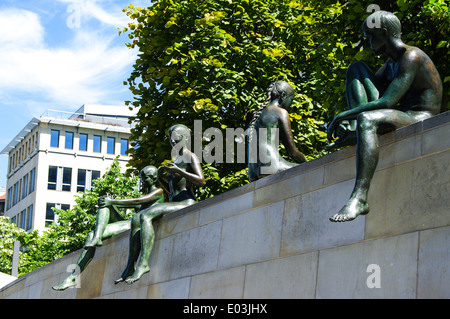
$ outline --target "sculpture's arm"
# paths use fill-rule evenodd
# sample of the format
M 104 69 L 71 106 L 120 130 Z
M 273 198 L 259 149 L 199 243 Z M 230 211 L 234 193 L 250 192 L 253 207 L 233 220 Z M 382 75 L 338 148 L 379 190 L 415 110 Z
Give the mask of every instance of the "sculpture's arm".
M 160 188 L 156 188 L 156 189 L 145 195 L 137 198 L 121 199 L 111 199 L 103 197 L 99 198 L 99 199 L 98 203 L 100 207 L 112 206 L 113 205 L 123 208 L 128 207 L 133 207 L 141 205 L 156 199 L 154 198 L 163 194 L 163 190 Z
M 327 137 L 331 141 L 337 127 L 341 121 L 355 119 L 360 113 L 373 110 L 391 108 L 395 107 L 400 100 L 410 88 L 416 76 L 420 66 L 420 56 L 414 49 L 409 51 L 405 52 L 400 62 L 397 76 L 390 84 L 381 98 L 379 99 L 340 113 L 335 118 L 329 126 Z
M 161 187 L 168 193 L 170 193 L 169 186 L 169 185 L 165 178 L 164 174 L 166 170 L 166 168 L 167 167 L 163 166 L 159 168 L 157 172 L 157 179 Z
M 278 116 L 279 119 L 280 137 L 289 155 L 295 162 L 300 163 L 306 162 L 306 159 L 303 153 L 298 150 L 295 144 L 291 128 L 291 124 L 288 112 L 284 109 L 279 109 Z
M 195 153 L 188 151 L 184 151 L 190 153 L 186 154 L 189 156 L 190 164 L 193 172 L 191 173 L 179 167 L 173 163 L 169 163 L 170 166 L 165 165 L 166 170 L 172 173 L 177 173 L 185 178 L 192 183 L 200 187 L 205 186 L 205 181 L 202 169 L 199 161 Z

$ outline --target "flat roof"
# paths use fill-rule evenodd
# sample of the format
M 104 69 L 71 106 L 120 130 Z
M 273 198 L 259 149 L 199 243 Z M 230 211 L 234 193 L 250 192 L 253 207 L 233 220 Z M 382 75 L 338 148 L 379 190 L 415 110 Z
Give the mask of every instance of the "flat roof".
M 40 122 L 39 118 L 33 117 L 27 125 L 16 135 L 0 153 L 1 154 L 9 154 L 10 151 L 15 148 L 17 144 L 21 142 Z
M 108 130 L 108 129 L 121 132 L 129 132 L 132 125 L 128 124 L 127 118 L 136 114 L 138 110 L 130 110 L 129 107 L 123 106 L 89 104 L 85 104 L 75 112 L 69 112 L 53 110 L 48 110 L 42 114 L 40 118 L 34 117 L 29 122 L 3 149 L 0 153 L 0 155 L 7 155 L 12 150 L 41 122 L 82 127 L 93 129 Z

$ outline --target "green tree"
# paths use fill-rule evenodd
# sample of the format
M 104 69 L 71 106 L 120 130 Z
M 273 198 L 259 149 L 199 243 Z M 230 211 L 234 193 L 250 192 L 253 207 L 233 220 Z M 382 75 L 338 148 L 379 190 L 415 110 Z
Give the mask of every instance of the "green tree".
M 167 128 L 176 123 L 182 123 L 192 128 L 195 119 L 201 119 L 203 130 L 209 127 L 246 129 L 254 111 L 260 108 L 268 85 L 276 80 L 285 80 L 295 87 L 298 93 L 291 112 L 297 146 L 310 159 L 323 155 L 325 140 L 323 115 L 326 111 L 321 103 L 313 103 L 312 93 L 320 90 L 321 77 L 333 78 L 333 74 L 327 74 L 329 69 L 339 69 L 342 62 L 330 58 L 335 47 L 327 38 L 333 34 L 322 33 L 318 26 L 334 24 L 343 6 L 338 3 L 312 6 L 313 1 L 285 1 L 205 0 L 199 1 L 183 0 L 179 1 L 158 1 L 148 8 L 136 8 L 131 5 L 124 10 L 133 21 L 122 32 L 127 32 L 131 41 L 127 46 L 139 48 L 139 55 L 127 83 L 134 95 L 135 101 L 129 102 L 130 107 L 140 107 L 136 119 L 138 124 L 132 131 L 132 138 L 139 141 L 139 147 L 132 151 L 131 165 L 138 168 L 149 163 L 157 166 L 170 157 L 170 148 L 166 136 Z M 200 197 L 210 196 L 245 183 L 246 163 L 215 163 L 204 167 L 207 184 Z
M 287 0 L 178 0 L 160 0 L 145 8 L 128 6 L 124 10 L 131 20 L 128 26 L 118 33 L 127 33 L 130 40 L 129 47 L 138 49 L 139 53 L 132 73 L 124 84 L 128 85 L 134 96 L 134 100 L 125 102 L 132 108 L 140 108 L 135 118 L 137 125 L 132 131 L 132 138 L 140 145 L 131 151 L 132 159 L 130 165 L 138 169 L 147 164 L 159 165 L 170 157 L 170 147 L 166 137 L 167 129 L 177 122 L 192 128 L 195 119 L 201 119 L 203 128 L 247 128 L 252 112 L 260 108 L 266 87 L 273 81 L 284 80 L 293 85 L 297 93 L 291 113 L 292 128 L 297 146 L 310 160 L 324 155 L 326 123 L 330 122 L 336 113 L 346 109 L 345 86 L 345 72 L 351 62 L 363 59 L 375 68 L 383 63 L 383 59 L 375 59 L 368 50 L 363 50 L 361 24 L 370 13 L 371 0 L 341 2 L 337 1 Z M 433 58 L 445 84 L 446 102 L 449 94 L 448 35 L 449 17 L 447 3 L 442 0 L 404 0 L 394 1 L 382 0 L 376 2 L 380 9 L 392 11 L 402 18 L 405 42 L 420 47 Z M 246 164 L 237 163 L 203 165 L 208 185 L 200 191 L 200 199 L 245 184 Z
M 27 234 L 27 232 L 19 227 L 14 223 L 11 222 L 9 218 L 4 216 L 0 216 L 0 272 L 8 274 L 11 274 L 12 267 L 13 247 L 15 241 L 19 241 L 23 245 L 28 243 L 28 239 L 31 235 Z M 22 255 L 19 253 L 19 265 L 23 260 Z

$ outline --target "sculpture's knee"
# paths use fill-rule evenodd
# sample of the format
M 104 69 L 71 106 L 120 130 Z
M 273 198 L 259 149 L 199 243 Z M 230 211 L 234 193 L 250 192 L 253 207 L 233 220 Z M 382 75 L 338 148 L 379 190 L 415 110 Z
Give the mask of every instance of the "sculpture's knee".
M 361 61 L 356 61 L 349 66 L 346 73 L 346 77 L 349 78 L 353 79 L 354 78 L 359 78 L 366 75 L 368 70 L 370 69 L 367 64 Z
M 132 216 L 131 221 L 131 227 L 138 227 L 140 223 L 140 214 L 136 214 Z
M 87 235 L 86 238 L 86 242 L 92 240 L 94 236 L 94 231 L 90 231 Z
M 152 215 L 150 214 L 141 214 L 140 217 L 140 222 L 141 224 L 146 223 L 151 223 L 152 219 Z
M 358 131 L 362 131 L 366 132 L 371 131 L 376 131 L 376 118 L 373 113 L 369 112 L 361 112 L 357 117 L 357 127 Z

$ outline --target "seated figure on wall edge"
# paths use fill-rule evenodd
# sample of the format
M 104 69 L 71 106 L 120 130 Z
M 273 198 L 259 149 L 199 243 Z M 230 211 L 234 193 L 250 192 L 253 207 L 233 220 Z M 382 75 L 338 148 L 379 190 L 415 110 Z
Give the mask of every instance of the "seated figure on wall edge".
M 291 124 L 289 114 L 295 94 L 294 90 L 290 84 L 284 81 L 278 81 L 269 85 L 267 89 L 267 98 L 262 108 L 255 112 L 254 116 L 249 126 L 248 137 L 248 173 L 250 182 L 286 170 L 306 161 L 305 156 L 296 147 L 291 129 Z M 280 138 L 288 154 L 296 162 L 294 163 L 285 160 L 279 152 L 278 147 Z
M 174 161 L 165 165 L 158 169 L 157 177 L 161 186 L 169 195 L 169 202 L 158 203 L 140 212 L 140 214 L 133 216 L 131 223 L 131 228 L 129 240 L 129 254 L 127 264 L 120 278 L 114 282 L 117 283 L 124 281 L 130 284 L 136 282 L 146 273 L 150 271 L 149 262 L 155 239 L 155 234 L 152 222 L 156 218 L 162 214 L 174 212 L 191 205 L 197 202 L 193 189 L 194 185 L 201 187 L 205 185 L 205 180 L 201 166 L 198 157 L 186 147 L 185 143 L 190 140 L 191 130 L 180 123 L 169 128 L 169 135 L 170 143 L 173 149 L 177 145 L 178 153 Z
M 95 254 L 96 246 L 102 246 L 102 240 L 129 230 L 131 227 L 131 219 L 126 220 L 119 214 L 119 209 L 124 208 L 134 208 L 137 212 L 134 216 L 139 215 L 142 211 L 151 206 L 164 201 L 163 189 L 156 187 L 157 175 L 157 168 L 150 165 L 143 168 L 140 173 L 141 184 L 147 194 L 138 198 L 122 199 L 112 199 L 105 197 L 100 197 L 98 201 L 98 207 L 96 219 L 96 225 L 94 231 L 89 232 L 86 238 L 85 245 L 79 257 L 76 265 L 69 276 L 60 284 L 52 287 L 54 290 L 61 291 L 77 285 L 80 275 L 92 260 Z
M 401 41 L 401 23 L 395 15 L 386 11 L 376 11 L 365 20 L 362 27 L 367 42 L 374 54 L 383 54 L 389 57 L 388 61 L 375 73 L 363 62 L 356 62 L 350 65 L 346 74 L 346 93 L 348 109 L 336 115 L 328 127 L 327 138 L 331 143 L 328 148 L 357 144 L 356 165 L 356 180 L 350 198 L 342 209 L 329 219 L 333 222 L 343 222 L 352 220 L 369 212 L 369 205 L 367 200 L 370 184 L 379 159 L 379 148 L 378 143 L 379 135 L 429 118 L 439 113 L 441 109 L 443 91 L 442 84 L 439 74 L 433 62 L 423 51 L 416 47 L 407 45 Z M 338 137 L 337 141 L 331 142 Z

